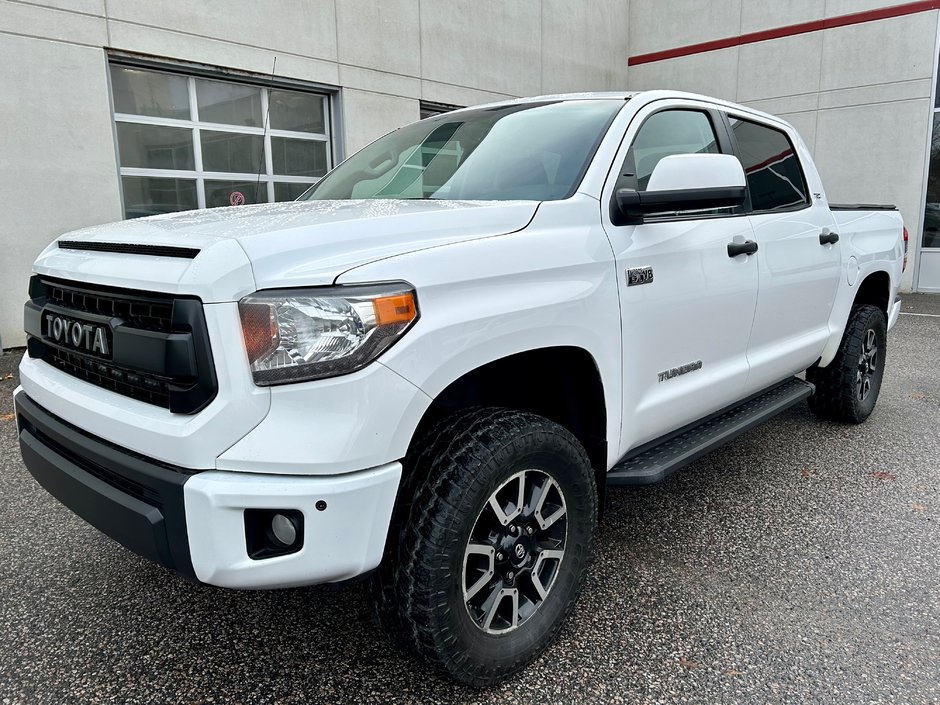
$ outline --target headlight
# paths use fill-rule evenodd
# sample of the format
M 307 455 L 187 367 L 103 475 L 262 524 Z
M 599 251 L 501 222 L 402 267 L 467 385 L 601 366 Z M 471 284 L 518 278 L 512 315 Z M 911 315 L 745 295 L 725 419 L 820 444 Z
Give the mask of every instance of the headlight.
M 415 291 L 403 282 L 371 286 L 348 286 L 308 289 L 263 291 L 246 297 L 238 303 L 246 348 L 255 384 L 265 386 L 324 378 L 350 373 L 362 368 L 391 346 L 418 318 Z

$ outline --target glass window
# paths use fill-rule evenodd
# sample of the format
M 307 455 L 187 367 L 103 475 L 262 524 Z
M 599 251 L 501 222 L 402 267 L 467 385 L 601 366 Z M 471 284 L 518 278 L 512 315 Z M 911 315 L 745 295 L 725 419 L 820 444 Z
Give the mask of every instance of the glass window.
M 325 143 L 306 140 L 301 140 L 279 137 L 271 137 L 271 143 L 273 166 L 274 173 L 280 175 L 310 176 L 319 177 L 324 175 L 328 168 L 328 161 Z
M 333 166 L 327 94 L 263 87 L 230 81 L 199 78 L 114 64 L 111 68 L 112 96 L 126 218 L 190 209 L 297 199 Z M 266 110 L 269 123 L 265 129 Z
M 187 179 L 123 176 L 122 181 L 125 206 L 125 217 L 132 218 L 193 209 L 197 207 L 197 198 L 196 181 Z
M 664 157 L 679 154 L 706 153 L 720 153 L 713 127 L 707 114 L 699 111 L 685 110 L 666 110 L 652 115 L 645 121 L 637 134 L 630 151 L 628 161 L 632 161 L 632 167 L 627 168 L 628 175 L 635 174 L 636 190 L 645 191 L 655 166 Z
M 289 201 L 298 199 L 309 187 L 309 184 L 301 183 L 279 182 L 274 184 L 276 201 Z
M 200 122 L 208 122 L 253 127 L 262 127 L 261 89 L 251 86 L 212 80 L 196 79 L 195 83 L 199 118 Z
M 122 166 L 160 169 L 190 170 L 194 168 L 193 133 L 191 129 L 120 122 L 116 125 L 120 159 Z
M 115 112 L 185 120 L 190 119 L 190 103 L 186 78 L 170 74 L 114 65 L 111 68 L 111 85 Z
M 284 90 L 271 90 L 269 94 L 270 105 L 269 124 L 272 129 L 279 130 L 296 131 L 325 134 L 326 130 L 325 101 L 324 97 L 313 94 Z
M 556 200 L 566 198 L 574 192 L 610 122 L 624 104 L 624 100 L 572 100 L 475 109 L 433 117 L 404 127 L 376 141 L 336 168 L 305 196 L 309 199 L 392 198 L 493 200 Z
M 267 201 L 266 185 L 257 181 L 241 181 L 205 180 L 206 207 L 210 208 L 222 206 L 234 206 L 248 204 L 262 203 Z
M 240 173 L 256 173 L 264 167 L 262 159 L 264 137 L 260 134 L 246 134 L 201 130 L 200 135 L 202 154 L 203 170 L 209 172 Z
M 809 204 L 806 182 L 794 148 L 786 134 L 778 130 L 759 124 L 731 117 L 731 125 L 745 172 L 753 211 L 769 211 L 802 207 Z
M 933 127 L 930 158 L 927 180 L 926 199 L 924 218 L 923 247 L 928 248 L 940 248 L 940 112 L 934 112 L 933 117 Z

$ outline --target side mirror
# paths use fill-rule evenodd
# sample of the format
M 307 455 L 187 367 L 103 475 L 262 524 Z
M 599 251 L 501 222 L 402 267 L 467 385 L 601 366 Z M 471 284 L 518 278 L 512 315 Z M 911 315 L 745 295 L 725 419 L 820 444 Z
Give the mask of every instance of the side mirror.
M 612 216 L 618 216 L 614 222 L 619 225 L 636 221 L 649 213 L 686 212 L 741 205 L 746 199 L 746 177 L 740 161 L 734 155 L 712 154 L 682 154 L 667 156 L 659 161 L 652 173 L 646 191 L 636 191 L 629 189 L 620 189 L 615 193 Z

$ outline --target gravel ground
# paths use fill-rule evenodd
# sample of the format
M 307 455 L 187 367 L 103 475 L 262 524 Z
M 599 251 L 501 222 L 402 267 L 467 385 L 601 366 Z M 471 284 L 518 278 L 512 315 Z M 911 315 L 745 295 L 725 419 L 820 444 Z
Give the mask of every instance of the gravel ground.
M 395 651 L 372 621 L 362 584 L 252 593 L 193 586 L 139 559 L 82 522 L 41 490 L 21 465 L 10 413 L 16 355 L 0 356 L 0 573 L 0 703 L 415 703 L 419 702 L 542 703 L 940 703 L 940 371 L 940 316 L 904 315 L 890 337 L 889 366 L 878 407 L 866 425 L 855 427 L 818 423 L 803 404 L 654 487 L 613 489 L 584 595 L 558 642 L 524 673 L 492 691 L 473 691 L 444 680 Z M 914 296 L 905 300 L 905 313 L 940 314 L 940 297 Z

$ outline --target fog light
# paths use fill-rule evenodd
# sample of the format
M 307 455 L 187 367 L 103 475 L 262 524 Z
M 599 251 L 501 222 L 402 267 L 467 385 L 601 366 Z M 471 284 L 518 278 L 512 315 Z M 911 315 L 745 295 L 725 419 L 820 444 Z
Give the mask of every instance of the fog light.
M 275 539 L 285 546 L 291 546 L 295 541 L 297 537 L 297 529 L 291 518 L 279 513 L 274 515 L 271 521 L 271 530 Z
M 249 557 L 255 560 L 261 560 L 295 553 L 303 549 L 305 526 L 303 511 L 295 509 L 278 508 L 276 509 L 244 509 L 246 551 Z

